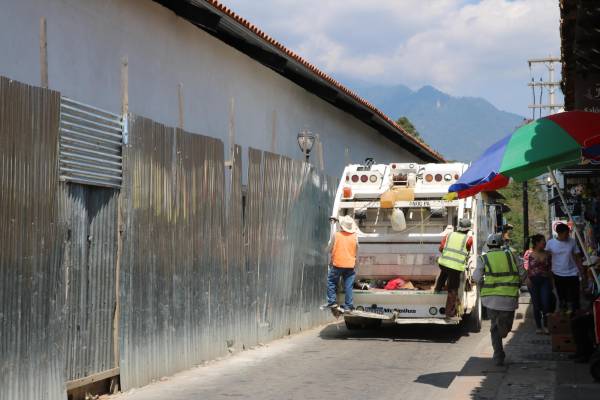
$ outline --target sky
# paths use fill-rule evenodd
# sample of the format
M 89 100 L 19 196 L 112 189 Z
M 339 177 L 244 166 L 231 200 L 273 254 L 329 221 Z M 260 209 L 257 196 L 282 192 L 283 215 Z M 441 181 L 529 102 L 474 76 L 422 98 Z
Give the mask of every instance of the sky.
M 427 84 L 455 96 L 483 97 L 499 108 L 525 116 L 532 115 L 526 106 L 532 102 L 532 90 L 526 86 L 532 76 L 526 59 L 560 55 L 559 16 L 559 0 L 269 0 L 220 0 L 226 5 L 273 37 L 335 78 L 351 87 L 364 84 L 389 86 L 401 83 L 415 90 Z M 542 66 L 532 72 L 536 81 L 543 75 L 547 80 L 547 70 Z

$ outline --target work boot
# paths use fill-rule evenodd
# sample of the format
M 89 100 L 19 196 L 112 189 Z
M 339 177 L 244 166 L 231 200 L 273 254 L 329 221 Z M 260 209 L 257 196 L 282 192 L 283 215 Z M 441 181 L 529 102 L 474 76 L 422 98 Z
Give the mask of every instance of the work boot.
M 501 352 L 494 353 L 493 358 L 495 365 L 499 366 L 503 366 L 505 361 L 505 354 L 502 350 Z
M 320 306 L 321 309 L 335 309 L 339 307 L 339 305 L 335 302 L 331 303 L 327 303 L 323 305 Z
M 451 318 L 456 316 L 456 304 L 458 296 L 458 295 L 456 291 L 448 291 L 447 296 L 446 302 L 445 313 L 446 318 Z

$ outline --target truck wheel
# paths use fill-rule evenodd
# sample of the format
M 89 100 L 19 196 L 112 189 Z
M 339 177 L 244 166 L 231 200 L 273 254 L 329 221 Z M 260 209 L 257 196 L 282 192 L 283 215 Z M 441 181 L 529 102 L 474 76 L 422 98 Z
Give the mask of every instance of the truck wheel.
M 380 328 L 382 324 L 382 320 L 380 319 L 373 319 L 372 322 L 371 320 L 367 326 L 367 327 L 371 329 L 376 329 Z
M 479 292 L 477 292 L 476 302 L 471 311 L 468 317 L 468 328 L 470 332 L 477 333 L 481 331 L 483 315 L 481 300 Z
M 344 321 L 346 326 L 348 330 L 367 329 L 376 329 L 380 327 L 382 323 L 382 320 L 378 319 L 362 318 L 358 318 L 345 318 Z
M 590 372 L 593 378 L 598 382 L 600 382 L 600 349 L 597 349 L 595 353 L 592 356 L 590 360 Z
M 350 330 L 354 330 L 361 329 L 362 327 L 362 325 L 360 323 L 354 322 L 352 320 L 345 318 L 344 321 L 347 329 Z

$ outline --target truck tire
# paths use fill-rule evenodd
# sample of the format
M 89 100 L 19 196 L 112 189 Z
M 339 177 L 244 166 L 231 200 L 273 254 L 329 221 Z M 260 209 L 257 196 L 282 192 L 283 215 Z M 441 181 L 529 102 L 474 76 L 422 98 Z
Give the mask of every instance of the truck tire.
M 345 318 L 344 321 L 347 329 L 350 330 L 355 330 L 360 329 L 362 328 L 361 324 L 354 322 L 349 319 Z
M 468 328 L 469 332 L 477 333 L 481 331 L 483 315 L 483 308 L 481 302 L 481 298 L 478 290 L 475 304 L 472 309 L 468 317 Z
M 363 318 L 358 318 L 344 318 L 345 324 L 348 330 L 369 329 L 376 329 L 380 327 L 383 321 L 379 319 Z

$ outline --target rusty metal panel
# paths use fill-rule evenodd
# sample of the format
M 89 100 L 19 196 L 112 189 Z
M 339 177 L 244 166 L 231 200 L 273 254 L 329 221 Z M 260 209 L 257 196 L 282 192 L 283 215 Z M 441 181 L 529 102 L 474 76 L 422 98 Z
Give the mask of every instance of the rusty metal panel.
M 124 389 L 140 386 L 162 377 L 223 354 L 227 351 L 226 340 L 227 321 L 224 315 L 228 308 L 225 297 L 227 290 L 225 260 L 226 245 L 223 228 L 225 220 L 223 143 L 218 140 L 173 129 L 140 117 L 130 117 L 129 143 L 124 150 L 124 222 L 125 226 L 120 291 L 121 297 L 120 350 L 121 382 Z
M 58 142 L 60 95 L 56 92 L 23 84 L 0 77 L 0 371 L 0 399 L 64 399 L 66 395 L 64 386 L 63 317 L 64 280 L 61 272 L 62 244 L 64 233 L 58 219 L 57 185 L 58 181 Z
M 67 381 L 78 379 L 112 369 L 116 367 L 113 333 L 116 302 L 116 280 L 115 271 L 117 247 L 117 222 L 118 190 L 72 183 L 62 183 L 60 187 L 61 193 L 61 211 L 67 230 L 63 267 L 66 278 L 66 317 L 64 333 L 66 337 L 65 348 L 66 365 L 65 376 Z

